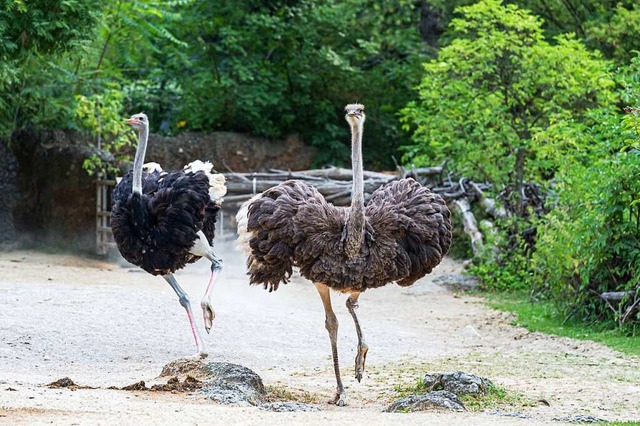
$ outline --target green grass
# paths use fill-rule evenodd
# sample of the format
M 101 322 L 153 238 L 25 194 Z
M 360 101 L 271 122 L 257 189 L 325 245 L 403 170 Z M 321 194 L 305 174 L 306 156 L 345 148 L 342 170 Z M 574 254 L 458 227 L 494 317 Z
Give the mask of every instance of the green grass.
M 614 421 L 610 422 L 600 422 L 596 423 L 597 425 L 616 426 L 640 426 L 640 422 L 636 421 Z
M 513 324 L 524 327 L 531 331 L 535 331 L 583 340 L 590 340 L 602 343 L 612 348 L 631 355 L 640 356 L 640 336 L 630 336 L 618 329 L 607 329 L 593 325 L 574 323 L 576 322 L 563 324 L 563 319 L 557 312 L 552 303 L 548 302 L 531 302 L 526 294 L 518 293 L 499 293 L 486 295 L 488 305 L 496 309 L 515 313 L 517 317 Z

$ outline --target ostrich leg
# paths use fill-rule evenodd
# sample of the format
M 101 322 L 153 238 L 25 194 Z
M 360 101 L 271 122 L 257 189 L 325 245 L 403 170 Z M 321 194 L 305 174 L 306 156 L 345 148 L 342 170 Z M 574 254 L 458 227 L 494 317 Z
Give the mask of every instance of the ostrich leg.
M 162 277 L 168 282 L 179 297 L 179 301 L 187 313 L 192 333 L 196 343 L 197 353 L 192 357 L 197 358 L 206 358 L 208 354 L 205 349 L 203 341 L 195 325 L 191 309 L 190 302 L 187 295 L 177 282 L 175 278 L 171 273 Z
M 346 307 L 353 318 L 358 339 L 358 348 L 355 360 L 355 377 L 360 383 L 365 366 L 366 356 L 368 351 L 368 347 L 364 341 L 363 335 L 361 329 L 355 310 L 358 306 L 358 300 L 360 293 L 352 293 L 346 301 Z
M 210 333 L 213 323 L 215 317 L 215 313 L 211 305 L 211 293 L 218 275 L 222 269 L 222 259 L 218 258 L 212 251 L 206 257 L 212 262 L 210 279 L 205 291 L 205 293 L 201 302 L 201 307 L 203 311 L 203 315 L 205 326 L 207 333 Z
M 215 313 L 211 305 L 211 292 L 214 286 L 216 279 L 222 268 L 222 260 L 215 253 L 209 243 L 206 236 L 202 231 L 197 231 L 198 238 L 194 241 L 194 245 L 190 250 L 191 253 L 198 256 L 205 257 L 212 262 L 211 271 L 211 275 L 202 300 L 201 301 L 201 307 L 203 311 L 203 317 L 207 333 L 209 333 L 212 327 L 215 316 Z
M 329 334 L 331 344 L 334 369 L 337 383 L 336 394 L 334 398 L 328 402 L 333 405 L 342 406 L 346 405 L 346 397 L 344 388 L 341 380 L 339 367 L 337 347 L 337 339 L 338 323 L 337 318 L 332 308 L 330 297 L 330 291 L 328 287 L 323 284 L 315 283 L 315 285 L 322 300 L 325 312 L 325 326 Z

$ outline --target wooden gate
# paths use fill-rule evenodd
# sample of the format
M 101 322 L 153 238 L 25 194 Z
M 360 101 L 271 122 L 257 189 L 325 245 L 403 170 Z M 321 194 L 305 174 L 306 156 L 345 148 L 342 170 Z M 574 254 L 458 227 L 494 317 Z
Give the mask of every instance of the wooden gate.
M 111 200 L 111 193 L 116 183 L 116 180 L 96 180 L 96 253 L 100 255 L 106 255 L 112 249 L 116 249 L 110 224 Z

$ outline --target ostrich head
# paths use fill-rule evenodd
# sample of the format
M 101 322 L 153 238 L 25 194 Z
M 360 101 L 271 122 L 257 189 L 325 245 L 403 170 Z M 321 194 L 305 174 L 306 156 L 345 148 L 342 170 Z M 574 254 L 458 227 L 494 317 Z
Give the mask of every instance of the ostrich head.
M 346 113 L 345 117 L 348 122 L 351 126 L 357 126 L 361 127 L 365 120 L 364 105 L 360 104 L 348 104 L 345 108 L 345 113 Z
M 148 128 L 149 124 L 147 116 L 143 112 L 138 114 L 133 115 L 128 119 L 124 121 L 136 130 L 136 131 L 140 132 L 147 128 Z

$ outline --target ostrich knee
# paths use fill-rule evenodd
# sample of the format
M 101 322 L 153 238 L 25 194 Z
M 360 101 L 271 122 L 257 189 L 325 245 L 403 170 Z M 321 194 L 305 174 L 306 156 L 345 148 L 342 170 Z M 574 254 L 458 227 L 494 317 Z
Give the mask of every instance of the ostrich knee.
M 325 321 L 325 327 L 327 330 L 329 334 L 332 339 L 336 337 L 337 336 L 338 326 L 338 321 L 336 315 L 332 313 L 327 315 Z
M 183 293 L 179 295 L 179 302 L 183 308 L 187 311 L 190 311 L 191 309 L 190 301 L 188 297 L 185 293 Z

